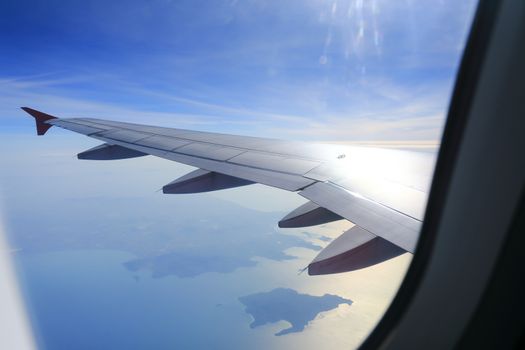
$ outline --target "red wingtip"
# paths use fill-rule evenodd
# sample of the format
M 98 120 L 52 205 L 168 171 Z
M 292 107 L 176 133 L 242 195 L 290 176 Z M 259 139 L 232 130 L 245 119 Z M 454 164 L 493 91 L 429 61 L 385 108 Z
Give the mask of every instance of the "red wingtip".
M 22 111 L 23 110 L 35 118 L 36 125 L 37 131 L 37 135 L 44 135 L 47 131 L 48 129 L 52 127 L 52 124 L 44 123 L 47 121 L 53 119 L 57 119 L 57 118 L 51 115 L 32 109 L 28 107 L 21 107 Z

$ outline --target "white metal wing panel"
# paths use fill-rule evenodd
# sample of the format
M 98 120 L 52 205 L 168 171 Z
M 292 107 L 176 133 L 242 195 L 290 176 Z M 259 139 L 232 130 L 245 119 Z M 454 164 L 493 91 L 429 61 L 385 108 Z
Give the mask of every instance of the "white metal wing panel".
M 193 142 L 189 144 L 175 150 L 176 153 L 180 153 L 188 155 L 212 159 L 221 161 L 225 161 L 238 155 L 244 152 L 244 150 L 210 143 Z
M 105 130 L 103 129 L 94 127 L 81 124 L 62 120 L 53 120 L 49 122 L 49 123 L 63 128 L 69 130 L 80 133 L 86 135 L 88 135 L 100 132 Z
M 354 193 L 360 194 L 368 199 L 405 214 L 418 220 L 422 221 L 425 213 L 427 194 L 421 191 L 396 182 L 387 180 L 382 177 L 373 175 L 365 176 L 350 176 L 348 178 L 335 181 L 336 184 Z
M 172 160 L 203 169 L 217 172 L 270 186 L 290 191 L 297 191 L 314 183 L 312 179 L 307 179 L 301 176 L 262 169 L 255 168 L 208 159 L 169 152 L 159 156 Z
M 106 131 L 98 134 L 97 136 L 103 137 L 111 140 L 127 142 L 128 143 L 134 143 L 139 140 L 152 136 L 152 134 L 134 131 L 129 130 L 125 130 L 111 129 L 113 130 Z
M 389 241 L 405 250 L 409 252 L 413 252 L 416 244 L 421 224 L 421 222 L 406 215 L 364 197 L 357 193 L 353 193 L 343 188 L 330 183 L 324 183 L 318 182 L 301 191 L 299 194 L 317 204 L 347 219 L 366 230 Z
M 312 169 L 320 165 L 321 163 L 304 159 L 293 158 L 279 155 L 248 151 L 237 156 L 229 160 L 228 162 L 242 165 L 269 170 L 302 175 Z
M 116 128 L 149 133 L 170 137 L 175 137 L 186 140 L 218 144 L 224 146 L 277 154 L 296 156 L 301 158 L 317 160 L 327 158 L 334 158 L 337 152 L 333 150 L 342 147 L 334 145 L 312 144 L 309 143 L 257 137 L 233 135 L 189 130 L 143 125 L 130 123 L 109 121 L 89 118 L 74 118 L 75 120 L 104 125 L 107 127 Z
M 158 149 L 168 151 L 176 149 L 189 144 L 191 141 L 179 139 L 173 137 L 169 137 L 157 135 L 144 138 L 134 142 L 139 145 Z
M 314 181 L 301 176 L 260 169 L 199 157 L 182 154 L 139 145 L 122 141 L 111 140 L 105 137 L 97 135 L 91 137 L 107 142 L 156 156 L 185 164 L 207 170 L 221 173 L 274 187 L 290 191 L 297 191 L 314 183 Z

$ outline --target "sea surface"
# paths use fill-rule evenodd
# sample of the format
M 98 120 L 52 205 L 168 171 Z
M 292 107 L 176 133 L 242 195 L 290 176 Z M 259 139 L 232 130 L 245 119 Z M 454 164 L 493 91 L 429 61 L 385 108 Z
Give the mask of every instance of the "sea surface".
M 288 319 L 306 325 L 323 311 L 337 308 L 339 303 L 352 303 L 332 296 L 305 296 L 294 291 L 285 295 L 277 288 L 264 293 L 248 293 L 266 282 L 268 286 L 276 283 L 274 279 L 261 280 L 264 270 L 252 275 L 257 281 L 250 281 L 248 271 L 240 269 L 238 278 L 233 274 L 208 273 L 194 278 L 181 278 L 175 277 L 153 278 L 150 272 L 130 272 L 124 264 L 134 257 L 130 253 L 110 250 L 76 250 L 25 255 L 18 256 L 17 261 L 33 324 L 36 329 L 39 345 L 47 349 L 225 349 L 267 348 L 274 345 L 275 334 L 289 327 L 283 324 L 254 329 L 249 326 L 255 322 L 240 299 L 263 303 L 263 311 L 272 322 Z M 280 305 L 284 302 L 291 305 L 299 301 L 301 309 L 291 309 L 284 313 Z M 326 305 L 322 298 L 329 298 L 330 306 Z

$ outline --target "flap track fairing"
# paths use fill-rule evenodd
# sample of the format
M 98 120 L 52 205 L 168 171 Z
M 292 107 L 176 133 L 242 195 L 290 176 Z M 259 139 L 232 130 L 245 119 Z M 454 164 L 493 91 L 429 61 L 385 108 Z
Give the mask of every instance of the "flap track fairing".
M 357 226 L 355 226 L 350 229 L 334 240 L 318 254 L 316 258 L 308 265 L 308 275 L 318 275 L 329 274 L 353 271 L 374 265 L 395 257 L 405 253 L 406 251 L 384 239 L 369 232 Z
M 202 169 L 198 169 L 183 176 L 164 186 L 162 189 L 164 194 L 179 194 L 196 193 L 213 191 L 243 186 L 253 184 L 254 182 L 231 176 L 219 173 L 207 171 Z
M 139 157 L 147 155 L 147 154 L 142 152 L 131 149 L 117 145 L 103 144 L 80 153 L 77 156 L 78 159 L 89 160 L 112 160 L 125 159 Z
M 281 228 L 295 228 L 319 225 L 343 219 L 342 217 L 325 208 L 321 207 L 310 201 L 299 207 L 291 212 L 278 222 L 278 226 Z

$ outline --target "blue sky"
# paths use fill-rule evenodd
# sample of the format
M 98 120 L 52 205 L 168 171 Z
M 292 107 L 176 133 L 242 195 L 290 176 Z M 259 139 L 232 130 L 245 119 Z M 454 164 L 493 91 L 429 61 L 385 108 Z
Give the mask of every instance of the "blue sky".
M 268 1 L 252 0 L 174 1 L 164 0 L 142 1 L 66 1 L 7 0 L 0 3 L 0 125 L 2 133 L 27 133 L 31 122 L 18 107 L 26 105 L 65 117 L 97 117 L 203 130 L 305 140 L 337 141 L 384 140 L 439 140 L 453 81 L 475 5 L 474 1 L 366 1 L 316 0 Z

